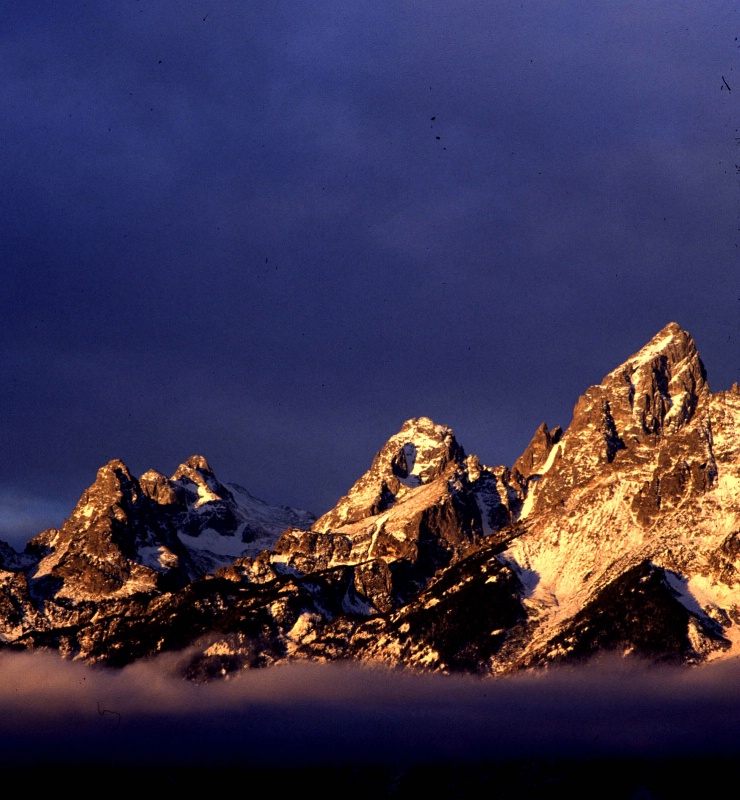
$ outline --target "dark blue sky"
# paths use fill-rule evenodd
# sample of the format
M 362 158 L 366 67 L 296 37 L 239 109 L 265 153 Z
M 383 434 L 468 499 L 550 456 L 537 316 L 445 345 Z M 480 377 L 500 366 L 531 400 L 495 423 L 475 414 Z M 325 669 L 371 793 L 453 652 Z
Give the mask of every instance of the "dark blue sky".
M 151 467 L 169 474 L 192 453 L 204 454 L 222 480 L 239 482 L 265 500 L 325 512 L 367 467 L 374 454 L 408 417 L 425 415 L 452 427 L 464 448 L 490 464 L 512 464 L 540 422 L 567 425 L 577 396 L 673 320 L 694 334 L 714 391 L 739 380 L 740 214 L 740 14 L 732 3 L 534 2 L 227 2 L 40 2 L 6 8 L 0 32 L 0 223 L 2 234 L 2 424 L 0 428 L 0 538 L 22 539 L 66 517 L 100 465 L 121 457 L 137 475 Z

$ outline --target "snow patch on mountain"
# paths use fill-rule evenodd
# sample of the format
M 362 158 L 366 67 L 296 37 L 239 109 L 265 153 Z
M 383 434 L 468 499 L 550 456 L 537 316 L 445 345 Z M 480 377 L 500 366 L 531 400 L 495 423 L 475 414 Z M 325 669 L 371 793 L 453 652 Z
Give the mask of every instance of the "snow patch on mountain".
M 547 474 L 552 467 L 558 455 L 563 450 L 563 443 L 559 442 L 552 447 L 542 468 L 528 477 L 527 489 L 527 493 L 518 518 L 522 521 L 529 516 L 533 509 L 537 493 L 537 488 L 542 477 Z
M 146 566 L 159 571 L 164 571 L 177 565 L 178 561 L 178 557 L 164 546 L 144 546 L 139 548 L 138 552 L 138 556 L 141 563 Z

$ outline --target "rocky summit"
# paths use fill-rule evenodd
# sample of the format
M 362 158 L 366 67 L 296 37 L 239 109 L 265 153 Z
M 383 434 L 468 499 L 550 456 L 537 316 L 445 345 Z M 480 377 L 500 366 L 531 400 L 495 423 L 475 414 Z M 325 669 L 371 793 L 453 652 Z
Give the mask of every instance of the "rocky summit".
M 170 478 L 152 469 L 137 479 L 120 460 L 104 465 L 62 528 L 40 532 L 21 554 L 0 542 L 0 640 L 6 649 L 56 649 L 69 658 L 118 667 L 166 651 L 179 654 L 178 669 L 190 680 L 207 681 L 245 669 L 298 659 L 371 661 L 423 670 L 496 675 L 588 658 L 607 652 L 654 661 L 693 665 L 740 654 L 740 387 L 712 394 L 694 340 L 673 322 L 578 399 L 568 428 L 541 426 L 513 466 L 485 466 L 458 443 L 451 429 L 424 417 L 409 420 L 381 447 L 369 468 L 330 511 L 317 519 L 306 511 L 267 505 L 238 485 L 219 482 L 203 456 L 189 457 Z

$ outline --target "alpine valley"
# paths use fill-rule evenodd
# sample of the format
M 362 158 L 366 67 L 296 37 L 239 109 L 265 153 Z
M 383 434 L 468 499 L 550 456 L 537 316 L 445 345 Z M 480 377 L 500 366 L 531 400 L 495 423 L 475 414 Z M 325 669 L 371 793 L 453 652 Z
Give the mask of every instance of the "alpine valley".
M 424 417 L 409 420 L 380 449 L 369 468 L 332 510 L 317 519 L 307 512 L 264 504 L 238 485 L 220 482 L 202 456 L 189 457 L 170 478 L 151 469 L 137 479 L 120 460 L 103 465 L 62 528 L 42 531 L 20 553 L 0 542 L 0 635 L 3 649 L 54 649 L 67 658 L 117 667 L 164 652 L 172 653 L 182 676 L 199 683 L 290 660 L 373 662 L 419 670 L 495 676 L 557 663 L 580 661 L 608 652 L 655 662 L 695 665 L 740 654 L 740 387 L 712 393 L 692 336 L 673 322 L 578 399 L 568 429 L 541 427 L 513 466 L 485 466 L 458 443 L 451 429 Z

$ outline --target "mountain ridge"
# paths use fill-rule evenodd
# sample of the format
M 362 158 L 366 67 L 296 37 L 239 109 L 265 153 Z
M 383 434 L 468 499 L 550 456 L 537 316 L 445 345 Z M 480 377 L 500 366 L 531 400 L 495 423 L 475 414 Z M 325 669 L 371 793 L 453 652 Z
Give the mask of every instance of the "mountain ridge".
M 61 528 L 46 530 L 31 540 L 23 554 L 0 550 L 0 647 L 56 649 L 71 658 L 117 666 L 167 650 L 182 653 L 182 673 L 193 680 L 210 680 L 243 669 L 297 659 L 350 659 L 426 670 L 498 675 L 613 651 L 658 661 L 698 664 L 740 652 L 740 387 L 712 394 L 694 339 L 673 321 L 577 399 L 570 424 L 564 429 L 541 424 L 513 467 L 484 465 L 458 443 L 452 430 L 426 417 L 410 418 L 378 451 L 371 464 L 333 508 L 317 519 L 310 513 L 263 503 L 235 484 L 220 483 L 204 456 L 190 456 L 169 478 L 151 469 L 137 479 L 120 460 L 105 465 Z

